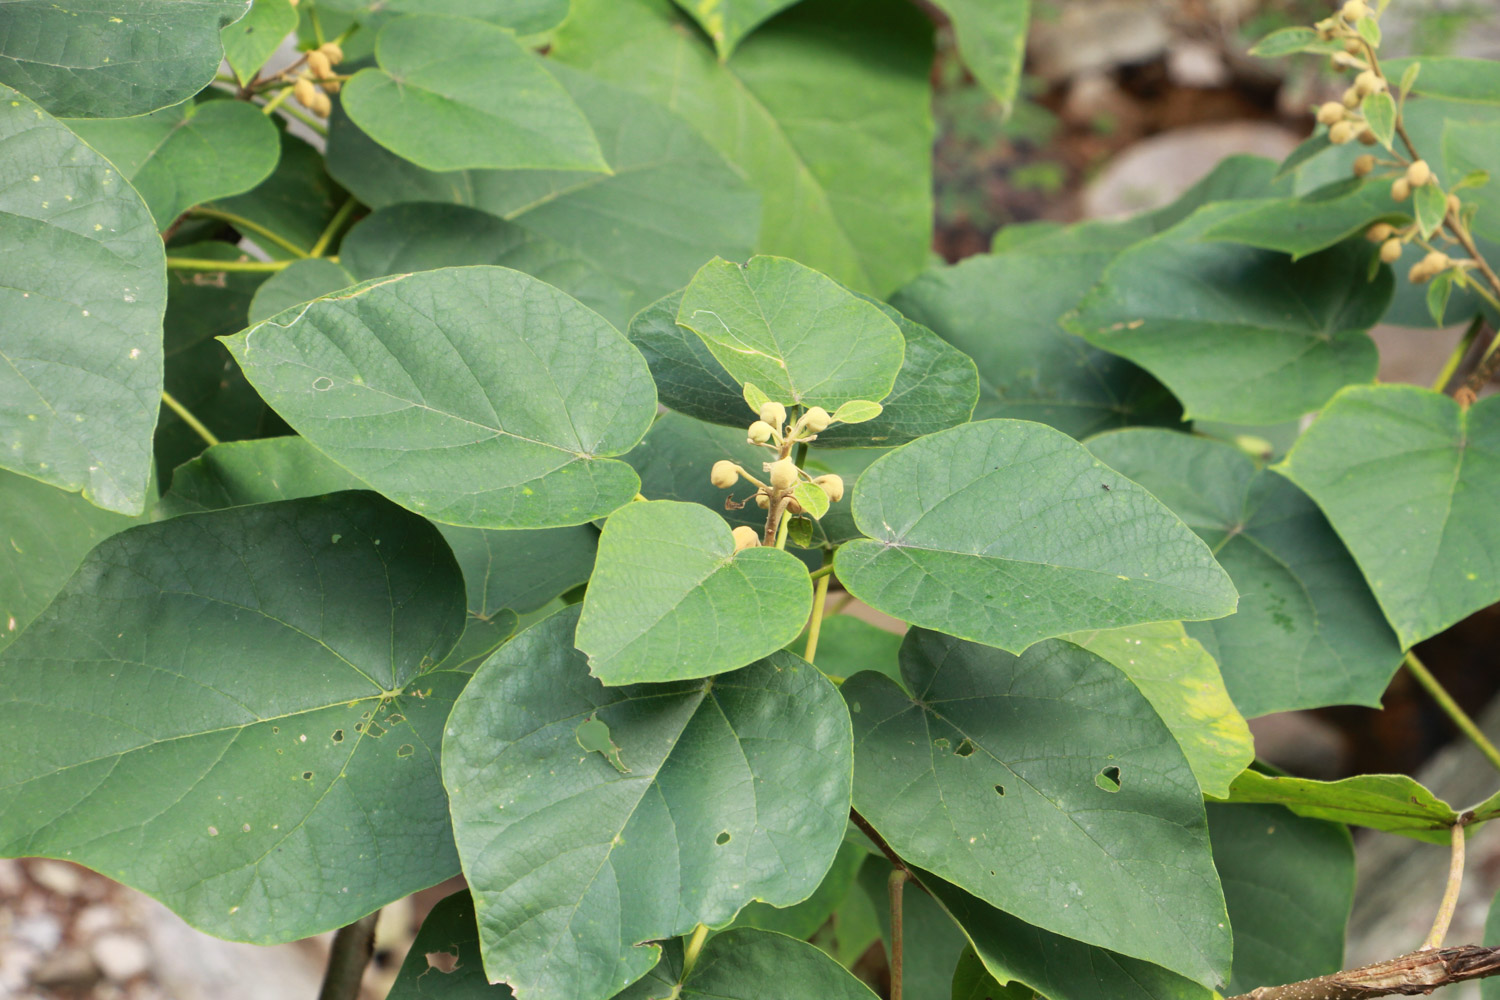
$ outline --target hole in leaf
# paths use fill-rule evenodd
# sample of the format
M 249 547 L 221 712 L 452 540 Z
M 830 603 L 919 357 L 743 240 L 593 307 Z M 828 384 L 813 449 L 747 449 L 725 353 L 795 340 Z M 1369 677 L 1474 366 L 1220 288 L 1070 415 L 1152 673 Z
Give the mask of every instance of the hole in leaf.
M 1101 770 L 1095 779 L 1096 786 L 1103 790 L 1113 793 L 1119 791 L 1121 787 L 1121 775 L 1120 768 L 1116 766 L 1107 766 Z
M 731 838 L 730 834 L 727 830 L 721 832 L 715 839 L 716 845 L 722 846 L 730 842 Z
M 995 792 L 1002 797 L 1005 795 L 1005 790 L 1003 785 L 996 784 L 994 787 Z
M 363 723 L 357 723 L 354 728 L 356 732 L 363 732 Z
M 414 753 L 414 746 L 410 744 L 402 744 L 397 750 L 396 755 L 401 758 L 408 757 Z
M 344 729 L 338 729 L 333 732 L 331 739 L 335 743 L 341 743 L 344 738 Z
M 940 737 L 934 740 L 934 747 L 943 750 L 947 750 L 951 745 L 950 740 Z
M 429 968 L 443 974 L 451 974 L 457 969 L 459 961 L 457 954 L 449 952 L 430 952 L 425 955 Z
M 279 734 L 279 726 L 273 726 L 272 729 L 273 734 Z
M 977 748 L 971 739 L 964 738 L 954 750 L 954 755 L 962 757 L 967 757 L 973 754 Z
M 303 780 L 308 780 L 310 781 L 313 777 L 313 772 L 309 770 L 302 773 Z

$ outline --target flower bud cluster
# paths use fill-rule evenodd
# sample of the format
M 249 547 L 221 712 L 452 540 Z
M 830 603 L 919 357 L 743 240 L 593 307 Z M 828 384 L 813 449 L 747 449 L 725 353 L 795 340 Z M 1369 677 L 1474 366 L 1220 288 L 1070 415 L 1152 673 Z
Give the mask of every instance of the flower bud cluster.
M 768 481 L 764 482 L 730 460 L 715 462 L 710 472 L 710 482 L 719 489 L 730 489 L 743 479 L 758 487 L 753 499 L 761 509 L 770 509 L 774 504 L 794 514 L 805 513 L 792 494 L 801 483 L 809 482 L 819 487 L 833 504 L 840 501 L 845 493 L 842 477 L 830 474 L 813 478 L 803 471 L 790 456 L 795 444 L 810 442 L 837 421 L 824 407 L 811 406 L 797 419 L 789 424 L 786 406 L 773 400 L 761 404 L 747 430 L 747 442 L 768 448 L 777 454 L 775 459 L 764 463 L 764 471 Z M 740 544 L 742 532 L 748 538 L 754 534 L 750 528 L 736 529 L 737 547 L 747 547 L 751 542 Z
M 331 114 L 332 106 L 329 94 L 337 93 L 341 87 L 341 82 L 334 68 L 345 59 L 342 49 L 336 42 L 328 41 L 306 54 L 306 69 L 296 80 L 293 86 L 293 95 L 297 101 L 314 114 L 326 118 Z

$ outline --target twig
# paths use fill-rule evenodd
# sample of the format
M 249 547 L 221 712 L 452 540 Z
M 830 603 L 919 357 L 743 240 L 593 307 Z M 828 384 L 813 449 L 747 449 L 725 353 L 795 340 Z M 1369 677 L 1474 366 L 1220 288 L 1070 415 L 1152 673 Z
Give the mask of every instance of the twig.
M 1484 734 L 1471 718 L 1454 700 L 1443 686 L 1412 651 L 1407 652 L 1404 663 L 1408 670 L 1458 728 L 1480 751 L 1496 769 L 1500 771 L 1500 751 Z
M 258 235 L 300 258 L 305 258 L 310 255 L 288 239 L 276 233 L 256 222 L 239 215 L 217 209 L 201 206 L 197 206 L 189 210 L 187 214 L 193 217 L 212 219 L 226 223 L 246 234 Z
M 1436 950 L 1421 951 L 1354 969 L 1286 985 L 1259 988 L 1229 1000 L 1362 1000 L 1391 995 L 1409 996 L 1425 995 L 1442 986 L 1500 974 L 1500 949 L 1473 945 L 1464 945 Z
M 1455 912 L 1463 877 L 1465 861 L 1465 823 L 1461 821 L 1452 827 L 1450 871 L 1445 891 L 1432 927 L 1420 950 L 1429 951 L 1441 948 Z
M 892 869 L 888 881 L 891 927 L 890 1000 L 902 1000 L 903 982 L 904 940 L 903 915 L 903 892 L 909 873 L 903 866 Z
M 321 257 L 338 231 L 352 214 L 358 204 L 354 198 L 350 197 L 338 209 L 316 241 L 310 252 L 311 257 Z
M 164 389 L 161 394 L 164 403 L 196 433 L 209 446 L 219 445 L 220 440 L 189 410 Z
M 359 994 L 364 971 L 373 953 L 374 936 L 379 910 L 339 929 L 334 938 L 319 1000 L 355 1000 Z
M 867 836 L 895 867 L 906 872 L 911 875 L 910 870 L 902 859 L 895 853 L 884 839 L 862 815 L 856 809 L 850 808 L 850 821 Z

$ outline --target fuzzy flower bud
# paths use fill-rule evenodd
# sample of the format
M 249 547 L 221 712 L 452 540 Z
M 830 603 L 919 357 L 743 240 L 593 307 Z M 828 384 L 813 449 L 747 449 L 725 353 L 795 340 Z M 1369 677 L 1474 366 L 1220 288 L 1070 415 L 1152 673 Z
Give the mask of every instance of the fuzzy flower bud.
M 344 54 L 342 49 L 338 43 L 333 41 L 328 41 L 319 46 L 318 50 L 328 59 L 331 64 L 336 66 L 344 60 Z
M 1365 17 L 1370 15 L 1371 11 L 1365 0 L 1348 0 L 1343 5 L 1340 12 L 1341 16 L 1347 21 L 1356 22 Z
M 1403 202 L 1410 197 L 1411 189 L 1410 185 L 1407 179 L 1403 177 L 1397 179 L 1392 183 L 1391 192 L 1392 199 L 1397 202 Z
M 1357 177 L 1363 177 L 1369 175 L 1374 169 L 1376 164 L 1374 156 L 1370 154 L 1364 154 L 1356 158 L 1352 166 L 1353 173 Z M 1363 141 L 1363 134 L 1361 138 Z
M 1399 238 L 1389 238 L 1380 245 L 1379 255 L 1381 260 L 1386 263 L 1393 263 L 1401 257 L 1403 250 L 1403 244 Z
M 1382 78 L 1371 70 L 1367 69 L 1359 73 L 1355 79 L 1354 86 L 1359 96 L 1367 96 L 1385 90 L 1387 85 Z
M 1429 252 L 1423 259 L 1422 263 L 1428 267 L 1435 274 L 1448 269 L 1452 264 L 1452 260 L 1445 252 L 1433 250 Z
M 742 525 L 734 528 L 732 532 L 736 552 L 747 548 L 759 546 L 761 541 L 755 529 L 748 526 Z
M 1346 115 L 1346 109 L 1341 102 L 1329 101 L 1319 107 L 1316 117 L 1319 123 L 1330 126 L 1344 119 Z
M 838 503 L 844 496 L 844 483 L 841 477 L 835 474 L 828 474 L 814 478 L 813 482 L 823 490 L 831 503 Z
M 296 100 L 311 111 L 316 103 L 317 88 L 309 77 L 303 76 L 297 79 L 294 85 L 293 95 Z
M 1448 212 L 1456 215 L 1462 212 L 1462 202 L 1456 194 L 1449 194 L 1446 199 L 1447 209 Z
M 1426 161 L 1419 159 L 1410 164 L 1407 169 L 1405 178 L 1412 188 L 1424 186 L 1432 180 L 1432 171 Z
M 820 433 L 828 428 L 831 422 L 831 418 L 827 411 L 821 407 L 813 406 L 804 414 L 803 425 L 814 433 Z
M 1394 227 L 1387 223 L 1376 223 L 1368 228 L 1365 234 L 1367 239 L 1374 243 L 1382 243 L 1389 239 L 1394 233 Z
M 1346 108 L 1351 109 L 1358 107 L 1362 98 L 1357 89 L 1351 86 L 1345 90 L 1341 98 L 1341 102 Z
M 1373 146 L 1378 142 L 1378 138 L 1371 128 L 1366 125 L 1359 133 L 1357 138 L 1360 143 L 1367 146 Z
M 332 108 L 331 100 L 326 93 L 320 90 L 314 92 L 313 99 L 313 103 L 308 106 L 309 110 L 319 117 L 326 118 L 331 114 Z
M 798 482 L 798 468 L 792 459 L 782 459 L 771 464 L 768 471 L 772 488 L 783 491 L 792 489 Z
M 786 416 L 786 408 L 781 404 L 773 401 L 769 401 L 761 407 L 758 415 L 760 420 L 770 425 L 774 428 L 780 428 L 785 424 Z
M 330 59 L 320 50 L 314 50 L 308 53 L 307 60 L 308 68 L 317 79 L 325 80 L 334 75 Z
M 762 509 L 769 509 L 770 503 L 770 497 L 764 492 L 758 492 L 755 498 L 755 501 L 758 507 Z
M 739 481 L 739 471 L 733 462 L 725 460 L 716 461 L 711 470 L 710 479 L 713 486 L 723 489 L 729 489 Z
M 1328 135 L 1330 141 L 1336 145 L 1346 144 L 1356 137 L 1356 125 L 1349 121 L 1341 121 L 1330 127 Z
M 748 440 L 752 443 L 760 444 L 769 441 L 773 433 L 773 427 L 768 423 L 759 419 L 748 427 Z

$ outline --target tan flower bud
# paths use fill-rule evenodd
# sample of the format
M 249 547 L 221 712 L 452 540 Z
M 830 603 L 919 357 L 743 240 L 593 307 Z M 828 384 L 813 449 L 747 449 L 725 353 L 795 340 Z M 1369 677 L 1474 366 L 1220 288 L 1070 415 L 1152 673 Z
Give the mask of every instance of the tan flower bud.
M 1356 137 L 1356 125 L 1348 120 L 1337 123 L 1330 127 L 1328 135 L 1331 142 L 1336 145 L 1346 144 Z
M 799 481 L 798 468 L 792 459 L 782 459 L 771 464 L 769 470 L 770 481 L 773 488 L 784 491 L 792 489 Z
M 1461 213 L 1462 207 L 1462 202 L 1456 194 L 1448 194 L 1446 202 L 1448 212 L 1456 215 Z
M 1397 202 L 1403 202 L 1409 198 L 1411 192 L 1409 183 L 1406 178 L 1402 177 L 1397 179 L 1392 183 L 1391 192 L 1392 199 Z
M 1371 128 L 1367 126 L 1360 131 L 1357 137 L 1360 143 L 1367 146 L 1373 146 L 1378 142 L 1378 138 Z
M 1424 186 L 1432 180 L 1432 171 L 1426 161 L 1419 159 L 1410 164 L 1407 169 L 1405 178 L 1412 188 Z
M 334 79 L 331 79 L 320 82 L 324 91 L 329 94 L 337 94 L 341 88 L 341 81 Z
M 325 80 L 334 75 L 331 63 L 327 55 L 320 50 L 314 50 L 308 53 L 307 60 L 308 68 L 317 79 Z
M 715 462 L 711 470 L 710 479 L 713 486 L 723 489 L 732 488 L 739 480 L 739 470 L 733 462 L 726 460 L 720 460 Z
M 1393 263 L 1401 257 L 1404 248 L 1400 238 L 1390 238 L 1382 243 L 1379 252 L 1380 259 L 1386 263 Z
M 1367 239 L 1375 243 L 1382 243 L 1391 237 L 1394 232 L 1394 227 L 1386 223 L 1376 223 L 1368 228 L 1365 234 Z
M 1330 126 L 1344 119 L 1346 115 L 1346 109 L 1342 103 L 1330 100 L 1319 107 L 1316 117 L 1319 123 Z
M 1452 264 L 1452 260 L 1445 252 L 1433 250 L 1424 256 L 1422 263 L 1435 275 L 1449 268 Z
M 758 492 L 755 498 L 755 501 L 758 507 L 762 509 L 769 509 L 770 503 L 770 497 L 764 492 Z
M 1345 52 L 1351 55 L 1360 55 L 1363 51 L 1363 45 L 1358 39 L 1347 39 L 1344 44 Z
M 758 415 L 760 420 L 778 429 L 784 426 L 786 419 L 786 409 L 781 403 L 770 401 L 762 406 Z
M 342 49 L 338 43 L 333 41 L 328 41 L 319 46 L 318 51 L 327 57 L 331 64 L 336 66 L 344 61 L 344 54 Z
M 1370 154 L 1364 154 L 1356 158 L 1352 166 L 1353 173 L 1357 177 L 1364 177 L 1370 174 L 1374 169 L 1376 164 L 1374 156 Z
M 754 528 L 742 525 L 734 528 L 732 532 L 736 552 L 747 548 L 760 546 L 760 537 Z
M 1355 22 L 1371 14 L 1370 9 L 1364 0 L 1348 0 L 1343 5 L 1340 12 L 1341 16 L 1348 21 Z
M 1341 98 L 1342 104 L 1347 108 L 1352 109 L 1356 108 L 1361 103 L 1362 97 L 1355 88 L 1351 86 L 1345 90 Z
M 1361 96 L 1366 96 L 1384 90 L 1386 86 L 1385 81 L 1378 75 L 1371 70 L 1364 70 L 1356 76 L 1354 86 L 1357 93 Z
M 1408 280 L 1414 284 L 1423 284 L 1433 276 L 1424 262 L 1418 262 L 1411 267 L 1408 272 Z
M 827 411 L 821 407 L 813 406 L 804 414 L 803 425 L 814 433 L 820 433 L 828 428 L 831 422 L 831 418 Z
M 835 474 L 828 474 L 814 478 L 813 482 L 825 492 L 830 502 L 837 503 L 844 497 L 844 483 L 841 477 Z
M 319 90 L 314 92 L 312 105 L 308 105 L 309 110 L 319 117 L 326 118 L 331 114 L 332 108 L 331 100 L 326 93 Z
M 773 433 L 773 427 L 765 421 L 757 420 L 748 427 L 748 441 L 759 444 L 769 441 Z
M 316 101 L 317 88 L 309 77 L 303 76 L 297 79 L 294 85 L 293 95 L 296 100 L 311 111 Z

